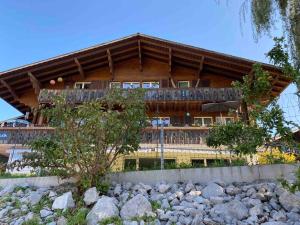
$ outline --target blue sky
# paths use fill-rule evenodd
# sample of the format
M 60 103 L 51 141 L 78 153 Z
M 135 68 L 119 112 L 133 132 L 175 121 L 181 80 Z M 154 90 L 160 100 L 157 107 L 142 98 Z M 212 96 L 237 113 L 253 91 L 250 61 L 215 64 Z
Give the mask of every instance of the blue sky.
M 262 38 L 256 43 L 253 38 L 251 25 L 249 20 L 241 24 L 240 17 L 240 6 L 243 0 L 222 0 L 218 1 L 210 0 L 188 0 L 184 1 L 176 0 L 91 0 L 71 0 L 29 0 L 25 1 L 15 0 L 2 0 L 0 4 L 0 72 L 19 66 L 97 44 L 115 39 L 138 32 L 217 51 L 251 59 L 266 62 L 265 54 L 273 45 L 272 38 L 267 36 Z M 0 120 L 6 119 L 19 115 L 17 111 L 0 99 Z M 277 35 L 281 34 L 280 24 L 273 33 Z M 294 91 L 292 87 L 285 91 L 289 93 Z

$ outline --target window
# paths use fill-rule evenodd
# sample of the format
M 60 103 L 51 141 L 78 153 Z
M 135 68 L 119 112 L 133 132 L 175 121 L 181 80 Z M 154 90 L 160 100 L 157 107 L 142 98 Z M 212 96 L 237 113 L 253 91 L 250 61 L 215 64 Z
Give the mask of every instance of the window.
M 110 88 L 121 88 L 121 83 L 119 82 L 110 82 Z
M 153 126 L 161 126 L 163 123 L 163 126 L 169 126 L 170 124 L 170 117 L 156 117 L 154 118 L 149 119 L 151 120 L 152 127 Z
M 91 82 L 76 82 L 74 86 L 75 89 L 89 89 L 89 88 L 91 84 Z
M 216 117 L 216 123 L 223 124 L 227 124 L 234 121 L 234 117 Z
M 188 81 L 178 81 L 178 88 L 186 88 L 190 87 L 190 82 Z
M 204 167 L 204 159 L 192 159 L 191 162 L 193 168 L 199 168 Z
M 123 82 L 123 87 L 124 89 L 128 89 L 139 88 L 140 87 L 140 83 L 138 82 Z
M 131 171 L 136 170 L 136 159 L 125 159 L 124 162 L 124 170 L 127 171 Z
M 160 87 L 160 83 L 155 81 L 151 82 L 143 82 L 142 87 L 143 88 L 159 88 Z
M 212 122 L 213 122 L 212 117 L 194 117 L 194 124 L 197 126 L 201 126 L 206 127 L 211 126 Z

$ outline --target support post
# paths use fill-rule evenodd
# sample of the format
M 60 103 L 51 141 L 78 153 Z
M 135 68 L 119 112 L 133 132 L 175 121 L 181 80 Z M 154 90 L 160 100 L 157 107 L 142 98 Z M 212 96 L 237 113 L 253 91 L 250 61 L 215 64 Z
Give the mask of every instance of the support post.
M 161 156 L 161 170 L 165 169 L 164 168 L 164 126 L 163 128 L 164 124 L 164 120 L 162 120 L 160 134 L 160 140 Z

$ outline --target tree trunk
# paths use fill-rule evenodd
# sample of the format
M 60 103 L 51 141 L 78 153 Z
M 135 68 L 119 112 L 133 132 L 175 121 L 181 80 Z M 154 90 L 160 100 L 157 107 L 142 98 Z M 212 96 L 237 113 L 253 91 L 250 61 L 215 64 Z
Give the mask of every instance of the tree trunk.
M 291 35 L 293 35 L 292 40 L 294 44 L 295 51 L 296 63 L 299 70 L 300 66 L 300 1 L 298 0 L 292 0 L 290 4 L 290 18 L 289 18 L 291 26 Z

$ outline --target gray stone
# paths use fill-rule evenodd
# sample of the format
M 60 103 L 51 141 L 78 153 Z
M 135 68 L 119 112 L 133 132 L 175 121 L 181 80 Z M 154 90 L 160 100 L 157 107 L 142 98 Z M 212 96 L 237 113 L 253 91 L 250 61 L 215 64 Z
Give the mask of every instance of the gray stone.
M 6 186 L 0 191 L 0 197 L 4 196 L 13 192 L 15 188 L 15 185 L 12 185 L 10 184 Z
M 287 220 L 287 216 L 281 211 L 277 211 L 279 212 L 275 212 L 272 216 L 273 219 L 277 221 L 283 221 L 283 222 Z
M 166 184 L 159 184 L 158 186 L 158 190 L 160 193 L 164 193 L 168 191 L 170 188 L 170 186 Z
M 122 188 L 120 184 L 117 184 L 115 187 L 113 192 L 115 196 L 120 196 L 122 192 Z
M 121 210 L 120 214 L 123 219 L 130 219 L 134 217 L 141 217 L 150 213 L 152 213 L 152 208 L 150 203 L 143 195 L 139 194 L 138 194 L 124 204 L 124 205 L 121 209 Z
M 248 217 L 249 214 L 248 211 L 247 207 L 241 202 L 236 200 L 230 201 L 232 202 L 216 205 L 212 208 L 212 212 L 216 213 L 217 215 L 221 215 L 225 217 L 225 216 L 229 216 L 238 220 L 242 220 Z
M 259 216 L 263 215 L 263 206 L 260 204 L 256 205 L 254 207 L 250 208 L 249 213 L 251 216 Z
M 164 209 L 169 209 L 170 207 L 169 201 L 167 199 L 163 199 L 162 201 L 161 208 Z
M 55 199 L 52 205 L 52 209 L 54 210 L 55 209 L 61 209 L 74 208 L 75 206 L 74 200 L 73 200 L 72 196 L 72 192 L 67 192 L 62 195 L 56 198 Z
M 261 223 L 261 225 L 289 225 L 287 223 L 274 221 L 270 221 L 270 222 Z
M 56 225 L 57 223 L 53 221 L 53 222 L 48 223 L 45 225 Z
M 30 212 L 25 216 L 24 220 L 27 221 L 33 219 L 35 216 L 36 215 L 32 212 Z
M 42 209 L 40 212 L 40 217 L 43 218 L 48 217 L 48 216 L 53 214 L 53 211 L 45 209 Z
M 0 211 L 0 218 L 4 218 L 2 217 L 6 216 L 7 212 L 8 214 L 9 208 L 7 207 L 1 210 Z
M 287 191 L 284 191 L 279 197 L 279 201 L 283 208 L 287 210 L 287 211 L 291 211 L 294 208 L 300 208 L 300 197 Z
M 59 217 L 57 221 L 57 225 L 67 225 L 67 221 L 65 217 L 64 216 L 60 216 L 62 217 Z
M 202 191 L 202 196 L 208 199 L 212 197 L 223 196 L 224 194 L 224 189 L 219 185 L 215 183 L 211 183 L 207 185 Z
M 84 198 L 83 201 L 84 201 L 86 205 L 90 205 L 96 202 L 99 198 L 99 193 L 97 191 L 96 187 L 91 187 L 93 188 L 89 188 L 84 194 Z
M 35 191 L 32 192 L 31 191 L 27 199 L 27 201 L 30 203 L 28 204 L 35 205 L 40 201 L 43 196 L 43 194 L 39 192 Z
M 192 182 L 190 181 L 186 184 L 185 191 L 187 194 L 189 192 L 195 188 Z
M 88 214 L 86 218 L 87 222 L 88 225 L 95 225 L 102 221 L 102 220 L 119 215 L 119 211 L 115 203 L 115 199 L 106 196 L 102 196 L 93 207 L 91 211 Z
M 241 193 L 241 189 L 239 189 L 239 188 L 232 185 L 231 185 L 229 186 L 225 189 L 225 190 L 227 194 L 231 195 L 235 195 Z

